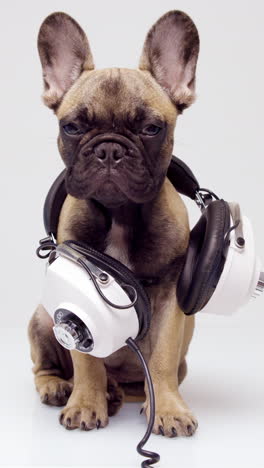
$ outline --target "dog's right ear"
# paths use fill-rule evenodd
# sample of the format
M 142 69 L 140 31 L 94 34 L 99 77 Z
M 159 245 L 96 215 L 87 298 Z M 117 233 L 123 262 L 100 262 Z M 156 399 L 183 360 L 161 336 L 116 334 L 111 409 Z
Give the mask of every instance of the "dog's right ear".
M 61 12 L 57 12 L 48 16 L 41 25 L 38 37 L 38 49 L 43 71 L 44 88 L 43 99 L 44 103 L 49 107 L 56 110 L 60 103 L 64 95 L 81 74 L 85 70 L 90 70 L 94 69 L 93 59 L 88 41 L 84 32 L 77 22 L 67 14 Z

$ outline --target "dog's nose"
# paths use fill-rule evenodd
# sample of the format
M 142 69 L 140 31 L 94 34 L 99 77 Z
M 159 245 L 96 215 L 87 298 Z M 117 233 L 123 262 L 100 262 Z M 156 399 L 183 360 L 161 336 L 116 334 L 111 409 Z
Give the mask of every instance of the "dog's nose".
M 127 149 L 120 144 L 115 142 L 102 142 L 97 145 L 94 149 L 94 153 L 96 157 L 104 162 L 116 163 L 120 161 L 123 157 L 125 154 L 126 150 Z

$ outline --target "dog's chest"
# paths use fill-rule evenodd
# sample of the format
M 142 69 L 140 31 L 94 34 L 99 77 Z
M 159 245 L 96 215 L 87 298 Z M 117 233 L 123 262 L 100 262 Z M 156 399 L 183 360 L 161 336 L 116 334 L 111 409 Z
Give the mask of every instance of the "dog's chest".
M 127 233 L 124 227 L 120 225 L 113 221 L 111 228 L 106 238 L 107 246 L 105 250 L 105 253 L 111 256 L 119 261 L 130 269 L 133 270 L 132 264 L 129 260 L 128 247 Z

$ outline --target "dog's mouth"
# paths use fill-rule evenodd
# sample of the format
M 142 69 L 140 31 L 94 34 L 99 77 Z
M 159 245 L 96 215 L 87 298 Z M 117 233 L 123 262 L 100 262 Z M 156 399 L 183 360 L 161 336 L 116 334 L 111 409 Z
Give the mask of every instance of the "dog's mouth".
M 67 192 L 77 198 L 86 199 L 94 199 L 100 202 L 107 207 L 122 205 L 130 201 L 137 203 L 143 203 L 148 201 L 153 197 L 153 193 L 157 191 L 159 184 L 156 177 L 145 150 L 144 145 L 138 145 L 125 136 L 118 134 L 107 133 L 96 136 L 84 144 L 79 152 L 73 165 L 68 168 L 66 179 Z

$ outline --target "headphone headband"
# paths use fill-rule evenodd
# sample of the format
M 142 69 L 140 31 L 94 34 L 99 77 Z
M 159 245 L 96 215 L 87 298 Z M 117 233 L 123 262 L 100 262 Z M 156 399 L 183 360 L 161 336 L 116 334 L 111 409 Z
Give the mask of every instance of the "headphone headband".
M 54 181 L 46 197 L 43 214 L 45 230 L 48 235 L 52 233 L 56 239 L 59 216 L 61 209 L 67 195 L 65 183 L 66 169 L 64 169 Z M 199 183 L 190 169 L 185 163 L 175 156 L 172 156 L 172 160 L 168 169 L 167 176 L 178 192 L 194 200 L 196 196 L 196 193 L 199 189 Z

